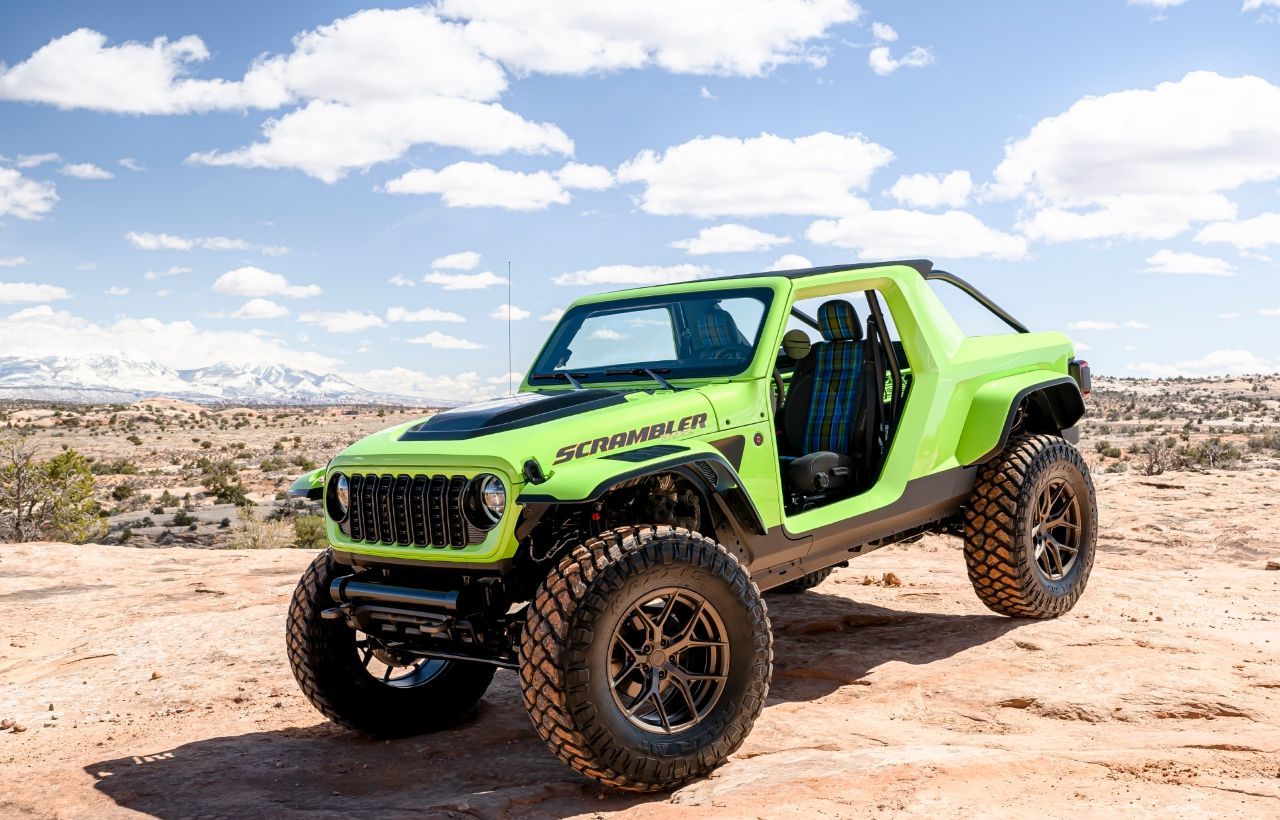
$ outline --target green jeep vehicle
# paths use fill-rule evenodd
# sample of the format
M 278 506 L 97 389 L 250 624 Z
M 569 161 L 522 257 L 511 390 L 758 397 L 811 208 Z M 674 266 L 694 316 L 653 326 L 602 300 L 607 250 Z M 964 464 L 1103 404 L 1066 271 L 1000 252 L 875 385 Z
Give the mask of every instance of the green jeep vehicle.
M 999 614 L 1045 619 L 1066 613 L 1082 594 L 1094 560 L 1097 509 L 1091 478 L 1075 446 L 1091 375 L 1065 334 L 1029 331 L 970 285 L 923 260 L 762 273 L 622 291 L 580 299 L 565 312 L 514 396 L 461 407 L 366 437 L 296 483 L 293 492 L 323 500 L 331 547 L 313 561 L 294 592 L 288 615 L 288 656 L 299 685 L 318 710 L 343 726 L 376 738 L 413 735 L 457 722 L 477 704 L 499 667 L 515 670 L 532 723 L 554 753 L 576 770 L 609 786 L 640 791 L 672 788 L 710 772 L 740 746 L 764 706 L 772 669 L 772 639 L 763 592 L 810 589 L 853 557 L 933 531 L 961 536 L 970 579 L 982 603 Z M 967 337 L 934 290 L 955 286 L 1012 331 Z

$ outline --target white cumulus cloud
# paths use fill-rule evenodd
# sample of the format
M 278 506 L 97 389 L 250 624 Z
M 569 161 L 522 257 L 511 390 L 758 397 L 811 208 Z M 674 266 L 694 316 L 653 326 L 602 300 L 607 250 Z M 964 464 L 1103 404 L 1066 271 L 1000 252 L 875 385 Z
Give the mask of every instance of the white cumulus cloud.
M 136 249 L 149 251 L 162 250 L 176 250 L 187 251 L 197 248 L 220 251 L 231 250 L 247 250 L 251 248 L 250 244 L 244 240 L 221 236 L 199 237 L 189 237 L 160 233 L 130 231 L 124 236 Z
M 386 321 L 391 322 L 434 322 L 457 323 L 465 322 L 465 318 L 461 315 L 453 312 L 430 308 L 423 308 L 414 310 L 401 307 L 391 307 L 386 310 Z
M 620 264 L 604 266 L 560 274 L 553 279 L 555 284 L 564 286 L 577 285 L 589 286 L 604 285 L 655 285 L 695 279 L 705 276 L 710 272 L 709 267 L 687 264 L 667 266 Z
M 290 310 L 286 307 L 270 300 L 263 298 L 254 298 L 249 300 L 240 308 L 231 314 L 231 318 L 243 319 L 260 320 L 279 318 L 289 315 Z
M 890 25 L 879 22 L 873 22 L 871 26 L 872 32 L 875 39 L 886 42 L 895 42 L 898 38 L 898 34 Z
M 889 195 L 901 203 L 914 207 L 931 207 L 948 206 L 954 208 L 962 207 L 967 201 L 973 189 L 973 183 L 969 172 L 957 170 L 942 176 L 924 173 L 901 176 L 888 191 Z
M 868 57 L 868 64 L 877 75 L 886 76 L 891 74 L 902 68 L 919 68 L 929 66 L 935 62 L 934 54 L 928 49 L 920 46 L 913 46 L 900 58 L 893 57 L 891 50 L 888 46 L 878 46 L 870 50 Z
M 333 357 L 292 348 L 276 337 L 257 331 L 212 331 L 201 328 L 186 320 L 168 322 L 155 318 L 124 317 L 105 326 L 43 304 L 16 312 L 0 323 L 0 348 L 8 355 L 24 357 L 59 356 L 75 357 L 113 355 L 158 363 L 178 369 L 206 367 L 221 362 L 236 364 L 279 364 L 323 373 L 328 372 L 338 363 Z
M 772 263 L 766 270 L 771 271 L 796 270 L 814 267 L 810 259 L 804 256 L 796 254 L 784 254 Z
M 1142 362 L 1129 364 L 1128 368 L 1154 378 L 1192 377 L 1218 375 L 1268 374 L 1277 372 L 1277 366 L 1249 351 L 1241 349 L 1223 349 L 1210 352 L 1200 358 L 1177 361 L 1172 363 Z
M 815 243 L 856 249 L 862 259 L 880 260 L 910 258 L 986 258 L 1008 260 L 1022 259 L 1028 255 L 1026 238 L 993 229 L 968 212 L 952 210 L 940 213 L 898 209 L 880 210 L 867 209 L 838 220 L 820 220 L 810 225 L 805 236 Z
M 514 321 L 522 320 L 527 318 L 532 314 L 529 310 L 513 305 L 504 303 L 495 307 L 489 314 L 490 318 L 505 321 L 509 320 Z
M 0 66 L 0 99 L 48 104 L 63 109 L 84 108 L 104 112 L 138 114 L 176 114 L 241 107 L 247 104 L 240 83 L 218 80 L 202 80 L 185 77 L 192 65 L 208 59 L 211 54 L 200 37 L 189 35 L 172 41 L 160 36 L 149 43 L 129 42 L 109 46 L 105 35 L 84 27 L 48 42 L 23 61 L 8 67 Z
M 415 169 L 387 182 L 385 188 L 386 192 L 401 194 L 439 194 L 447 207 L 495 207 L 521 211 L 545 209 L 549 204 L 567 204 L 571 198 L 554 176 L 545 171 L 527 173 L 501 169 L 491 164 L 466 161 L 452 164 L 439 171 L 428 169 Z
M 755 216 L 778 214 L 840 216 L 860 207 L 863 202 L 852 192 L 864 190 L 872 174 L 893 159 L 893 152 L 858 135 L 847 136 L 824 132 L 793 139 L 768 134 L 746 139 L 721 136 L 701 137 L 659 152 L 646 150 L 618 168 L 617 176 L 620 182 L 645 184 L 640 200 L 642 209 L 651 214 L 711 217 L 724 215 Z
M 474 251 L 462 251 L 440 257 L 432 261 L 431 266 L 434 269 L 467 270 L 473 270 L 478 266 L 481 260 L 481 254 Z
M 691 255 L 701 255 L 713 253 L 744 252 L 766 250 L 793 241 L 789 238 L 768 233 L 739 224 L 727 223 L 717 226 L 701 229 L 696 237 L 670 243 L 672 247 L 684 249 Z
M 114 174 L 92 163 L 73 163 L 64 165 L 58 170 L 62 175 L 87 180 L 105 180 L 114 178 Z
M 318 99 L 264 124 L 264 141 L 234 150 L 194 152 L 186 160 L 193 164 L 263 168 L 295 168 L 327 183 L 337 182 L 351 170 L 398 159 L 415 144 L 426 143 L 482 154 L 497 154 L 512 151 L 529 154 L 572 154 L 573 142 L 557 126 L 531 122 L 497 104 L 450 97 L 432 96 L 410 101 L 373 102 L 357 105 Z
M 12 267 L 24 265 L 28 263 L 28 259 L 25 257 L 19 256 L 17 257 L 12 257 L 0 258 L 0 267 Z
M 1147 266 L 1143 272 L 1166 274 L 1179 274 L 1225 276 L 1232 276 L 1235 272 L 1234 267 L 1228 262 L 1219 258 L 1205 256 L 1187 252 L 1178 252 L 1168 249 L 1162 249 L 1146 258 Z
M 409 343 L 425 345 L 437 349 L 470 350 L 483 349 L 484 345 L 442 333 L 438 331 L 432 331 L 423 335 L 407 339 Z
M 321 294 L 321 288 L 316 285 L 290 285 L 287 279 L 282 275 L 251 266 L 246 266 L 223 273 L 213 284 L 213 290 L 224 294 L 255 297 L 280 296 L 294 298 L 305 298 Z
M 11 215 L 19 219 L 30 220 L 38 219 L 51 210 L 58 199 L 54 183 L 29 179 L 15 169 L 0 167 L 0 217 Z
M 1028 236 L 1053 242 L 1100 238 L 1170 239 L 1197 222 L 1233 220 L 1237 208 L 1224 194 L 1248 183 L 1271 181 L 1280 177 L 1280 88 L 1258 77 L 1225 77 L 1209 71 L 1198 71 L 1151 89 L 1127 90 L 1079 100 L 1061 114 L 1040 120 L 1024 138 L 1009 143 L 987 194 L 997 198 L 1022 197 L 1035 212 L 1018 226 Z
M 191 268 L 183 266 L 172 266 L 162 271 L 147 271 L 144 275 L 145 280 L 154 281 L 168 277 L 192 272 Z
M 16 167 L 23 169 L 34 168 L 46 163 L 60 161 L 61 155 L 55 152 L 46 152 L 48 153 L 30 154 L 19 155 L 15 163 Z
M 530 0 L 443 0 L 441 10 L 446 16 L 467 19 L 466 35 L 480 50 L 520 73 L 574 74 L 656 66 L 675 73 L 760 76 L 778 65 L 797 62 L 823 65 L 823 55 L 811 47 L 834 26 L 857 21 L 861 8 L 851 0 L 702 0 L 693 4 L 670 0 L 612 0 L 606 4 L 590 0 L 562 0 L 553 4 Z
M 595 191 L 608 189 L 615 184 L 614 176 L 608 169 L 601 166 L 569 162 L 553 174 L 562 187 L 567 188 Z
M 1119 329 L 1145 329 L 1149 326 L 1136 320 L 1113 321 L 1097 320 L 1082 320 L 1068 323 L 1068 328 L 1073 330 L 1104 331 Z
M 1271 245 L 1280 245 L 1280 213 L 1264 213 L 1248 219 L 1212 223 L 1205 226 L 1193 237 L 1196 243 L 1229 243 L 1241 250 L 1250 250 L 1262 248 Z
M 445 290 L 477 290 L 484 289 L 497 285 L 506 284 L 507 279 L 488 271 L 476 273 L 447 273 L 439 271 L 431 271 L 422 277 L 423 283 L 439 285 Z
M 24 282 L 0 282 L 0 304 L 5 304 L 31 302 L 44 302 L 65 299 L 70 297 L 69 293 L 64 287 L 47 284 Z
M 376 327 L 385 326 L 382 318 L 374 314 L 353 310 L 344 311 L 319 311 L 303 313 L 297 318 L 300 323 L 316 325 L 331 333 L 357 333 Z

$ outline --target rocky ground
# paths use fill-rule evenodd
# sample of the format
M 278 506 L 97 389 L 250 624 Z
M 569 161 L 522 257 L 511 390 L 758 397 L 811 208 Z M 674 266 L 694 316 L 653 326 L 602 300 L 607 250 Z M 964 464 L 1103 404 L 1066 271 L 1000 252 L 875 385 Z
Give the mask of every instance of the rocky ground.
M 821 816 L 1277 816 L 1280 812 L 1280 572 L 1265 570 L 1268 559 L 1280 559 L 1280 471 L 1260 468 L 1231 472 L 1099 475 L 1102 539 L 1090 589 L 1072 614 L 1050 623 L 1013 620 L 990 615 L 971 593 L 956 540 L 937 537 L 872 553 L 801 597 L 769 597 L 777 664 L 767 707 L 747 742 L 716 775 L 668 795 L 635 796 L 605 791 L 564 768 L 539 742 L 519 703 L 515 675 L 500 672 L 475 719 L 445 733 L 390 743 L 369 742 L 330 725 L 302 699 L 285 664 L 282 634 L 286 599 L 309 555 L 297 550 L 254 552 L 46 544 L 0 545 L 0 720 L 18 724 L 0 733 L 0 817 L 448 816 L 814 817 Z M 867 584 L 889 572 L 901 577 L 901 587 Z

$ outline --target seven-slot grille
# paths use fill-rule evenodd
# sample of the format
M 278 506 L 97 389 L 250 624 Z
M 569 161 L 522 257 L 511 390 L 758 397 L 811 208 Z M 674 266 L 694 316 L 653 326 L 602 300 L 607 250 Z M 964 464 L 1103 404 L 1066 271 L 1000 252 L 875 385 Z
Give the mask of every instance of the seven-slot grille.
M 464 514 L 464 492 L 469 479 L 462 476 L 426 475 L 348 475 L 351 508 L 347 517 L 340 525 L 341 531 L 353 540 L 371 543 L 461 548 L 483 542 L 487 532 L 470 524 Z

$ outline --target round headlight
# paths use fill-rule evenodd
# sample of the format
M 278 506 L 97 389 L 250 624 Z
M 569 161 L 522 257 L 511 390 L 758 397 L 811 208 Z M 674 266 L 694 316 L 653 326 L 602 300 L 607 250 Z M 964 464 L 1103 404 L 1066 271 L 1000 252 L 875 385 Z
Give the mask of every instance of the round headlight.
M 329 484 L 330 491 L 328 495 L 328 510 L 331 518 L 340 522 L 346 519 L 350 502 L 349 479 L 341 472 L 332 474 Z
M 490 474 L 481 474 L 472 479 L 468 487 L 471 502 L 469 506 L 478 514 L 472 516 L 472 523 L 483 529 L 490 529 L 500 521 L 505 511 L 506 501 L 506 487 L 498 476 Z

